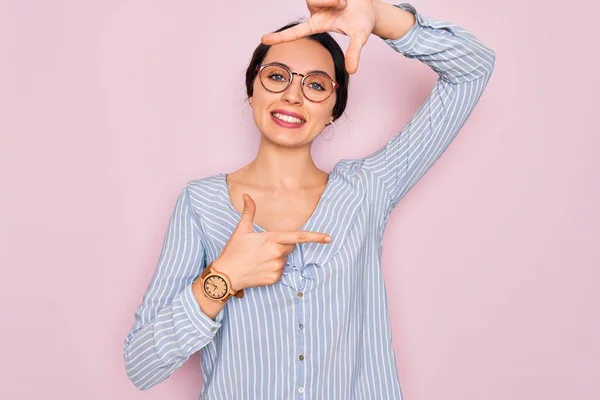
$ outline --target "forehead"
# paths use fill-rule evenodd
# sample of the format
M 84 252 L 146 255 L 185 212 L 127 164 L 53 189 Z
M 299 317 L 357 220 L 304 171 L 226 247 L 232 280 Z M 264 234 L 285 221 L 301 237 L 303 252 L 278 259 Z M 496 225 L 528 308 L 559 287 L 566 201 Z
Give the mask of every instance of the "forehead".
M 335 72 L 333 59 L 329 51 L 318 42 L 310 39 L 303 38 L 294 41 L 272 45 L 262 63 L 279 62 L 285 64 L 294 72 L 305 73 L 315 70 L 319 70 L 327 72 L 331 77 L 335 77 Z

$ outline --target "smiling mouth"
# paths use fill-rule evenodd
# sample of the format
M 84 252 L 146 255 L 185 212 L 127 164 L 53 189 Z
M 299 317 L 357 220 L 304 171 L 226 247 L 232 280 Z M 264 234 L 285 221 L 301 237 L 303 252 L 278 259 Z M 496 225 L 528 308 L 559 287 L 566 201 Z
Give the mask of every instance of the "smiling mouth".
M 275 118 L 279 120 L 287 123 L 296 124 L 302 124 L 306 122 L 305 120 L 295 117 L 280 113 L 274 112 L 270 114 Z

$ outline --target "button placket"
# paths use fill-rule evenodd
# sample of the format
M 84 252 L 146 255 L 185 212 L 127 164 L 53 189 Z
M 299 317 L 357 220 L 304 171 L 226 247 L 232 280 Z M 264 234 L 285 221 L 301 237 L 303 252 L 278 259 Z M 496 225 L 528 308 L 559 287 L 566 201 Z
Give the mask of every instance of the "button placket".
M 292 355 L 294 359 L 296 373 L 296 385 L 298 389 L 298 393 L 303 394 L 305 390 L 306 370 L 304 359 L 305 357 L 305 332 L 303 323 L 306 319 L 305 315 L 306 290 L 305 279 L 302 279 L 302 284 L 298 286 L 298 290 L 295 294 L 295 316 L 298 329 L 294 329 L 296 341 L 295 342 L 294 354 Z
M 297 329 L 294 330 L 295 338 L 294 354 L 290 355 L 294 358 L 294 368 L 296 372 L 296 387 L 299 394 L 299 398 L 304 398 L 307 392 L 306 381 L 308 373 L 306 369 L 306 357 L 311 357 L 306 352 L 306 331 L 304 323 L 308 322 L 306 312 L 307 306 L 314 284 L 314 280 L 305 274 L 305 267 L 303 253 L 303 245 L 299 245 L 296 262 L 297 267 L 293 273 L 294 281 L 296 288 L 296 292 L 294 295 L 294 313 Z

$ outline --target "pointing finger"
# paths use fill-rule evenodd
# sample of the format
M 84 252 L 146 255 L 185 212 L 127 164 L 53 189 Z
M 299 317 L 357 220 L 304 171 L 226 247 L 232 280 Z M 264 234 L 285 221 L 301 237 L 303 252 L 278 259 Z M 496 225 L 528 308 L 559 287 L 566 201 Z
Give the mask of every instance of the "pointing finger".
M 309 231 L 300 231 L 296 232 L 279 232 L 275 235 L 275 239 L 277 243 L 284 244 L 291 244 L 306 243 L 310 242 L 326 244 L 331 242 L 332 240 L 330 236 L 324 233 L 315 232 Z
M 304 22 L 284 30 L 280 32 L 276 32 L 264 35 L 261 39 L 262 43 L 266 45 L 272 45 L 280 43 L 287 42 L 299 39 L 310 35 L 315 33 L 322 32 L 314 27 L 308 22 Z
M 347 0 L 311 0 L 307 3 L 310 10 L 316 10 L 328 8 L 332 8 L 343 9 L 347 4 Z

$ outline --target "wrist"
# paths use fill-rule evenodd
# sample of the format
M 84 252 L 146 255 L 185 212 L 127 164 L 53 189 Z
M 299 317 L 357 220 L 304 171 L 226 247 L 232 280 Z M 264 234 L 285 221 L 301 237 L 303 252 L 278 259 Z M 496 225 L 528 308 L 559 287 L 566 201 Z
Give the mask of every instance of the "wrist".
M 206 295 L 201 278 L 200 277 L 193 282 L 192 283 L 192 291 L 202 309 L 202 304 L 209 307 L 213 308 L 219 305 L 225 304 L 218 301 Z
M 218 272 L 227 276 L 231 285 L 231 289 L 234 291 L 239 291 L 244 288 L 241 284 L 238 278 L 234 272 L 224 263 L 220 259 L 216 259 L 218 260 L 213 261 L 212 266 L 213 270 Z
M 387 39 L 396 40 L 405 35 L 416 23 L 416 19 L 413 13 L 402 9 L 393 5 L 384 2 L 380 0 L 374 0 L 375 16 L 375 24 L 372 33 L 383 39 Z

